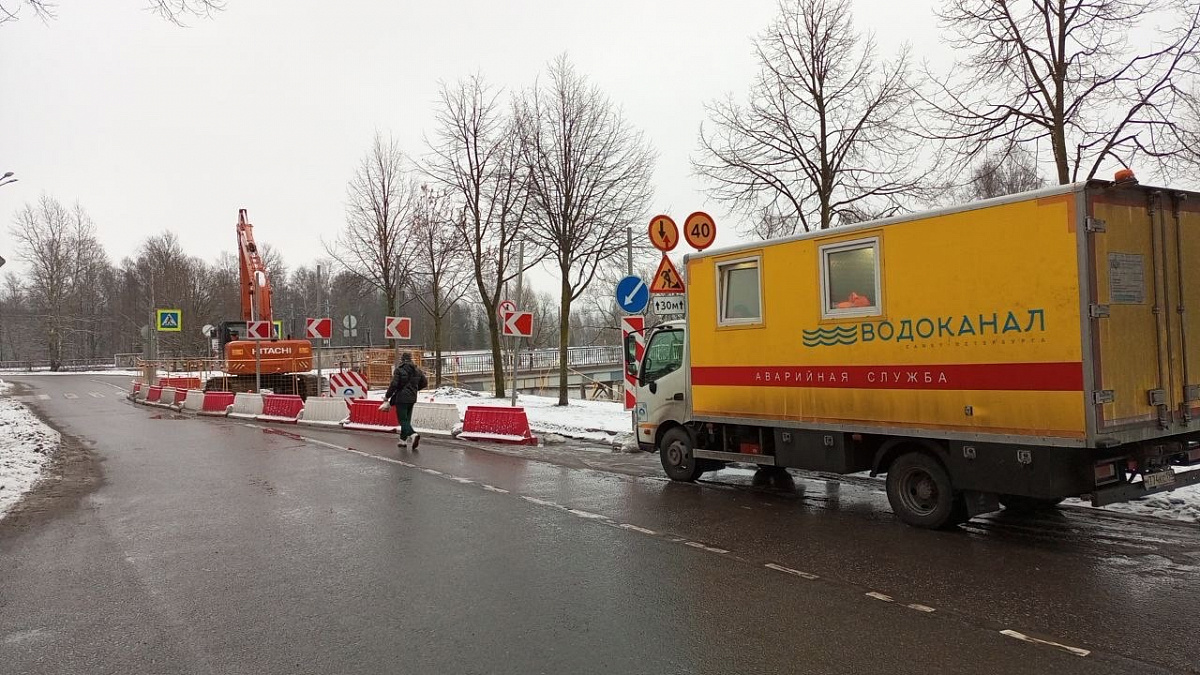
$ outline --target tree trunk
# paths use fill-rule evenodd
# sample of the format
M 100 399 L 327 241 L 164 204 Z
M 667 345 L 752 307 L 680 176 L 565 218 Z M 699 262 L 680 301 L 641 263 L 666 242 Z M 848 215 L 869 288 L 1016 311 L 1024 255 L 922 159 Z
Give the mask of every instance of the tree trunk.
M 499 330 L 497 323 L 496 311 L 492 309 L 489 313 L 488 322 L 490 342 L 492 352 L 495 398 L 506 398 L 504 365 L 501 347 Z
M 568 358 L 571 298 L 572 293 L 566 272 L 563 272 L 561 291 L 559 332 L 559 406 L 567 406 L 569 397 L 568 388 Z
M 440 299 L 440 295 L 435 284 L 434 291 L 433 308 L 434 352 L 435 356 L 434 377 L 434 389 L 442 387 L 443 352 L 442 351 L 442 327 L 443 317 L 441 312 Z

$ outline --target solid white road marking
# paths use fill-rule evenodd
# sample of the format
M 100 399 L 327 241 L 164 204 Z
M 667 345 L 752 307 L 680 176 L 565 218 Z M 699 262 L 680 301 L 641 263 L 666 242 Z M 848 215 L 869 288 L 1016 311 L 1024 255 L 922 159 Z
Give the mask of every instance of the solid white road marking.
M 893 598 L 887 595 L 873 591 L 865 593 L 865 595 L 872 598 L 886 602 L 893 602 Z
M 619 527 L 637 532 L 648 535 L 657 535 L 657 532 L 631 524 L 625 523 L 620 523 Z
M 1064 650 L 1076 656 L 1085 657 L 1091 654 L 1089 650 L 1070 646 L 1029 636 L 1014 630 L 1008 629 L 999 631 L 1003 635 L 1031 643 L 1049 646 Z
M 794 569 L 773 563 L 766 563 L 765 567 L 788 574 L 810 580 L 814 580 L 819 578 L 818 575 Z

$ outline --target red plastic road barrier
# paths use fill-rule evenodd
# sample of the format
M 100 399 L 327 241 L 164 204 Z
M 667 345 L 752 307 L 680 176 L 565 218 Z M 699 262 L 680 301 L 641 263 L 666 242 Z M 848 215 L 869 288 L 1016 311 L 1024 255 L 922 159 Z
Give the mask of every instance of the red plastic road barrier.
M 145 402 L 150 403 L 156 403 L 160 401 L 162 390 L 162 386 L 153 385 L 149 387 Z
M 537 445 L 537 438 L 532 435 L 526 412 L 520 407 L 476 406 L 468 406 L 464 419 L 463 430 L 458 437 L 472 440 L 491 441 L 531 445 Z
M 390 432 L 394 432 L 398 425 L 395 410 L 382 411 L 378 409 L 383 401 L 366 399 L 353 399 L 348 402 L 349 408 L 349 418 L 343 428 Z
M 197 377 L 165 377 L 160 379 L 160 384 L 165 387 L 173 387 L 181 389 L 201 389 L 200 379 Z
M 203 402 L 198 414 L 207 415 L 215 415 L 224 416 L 228 407 L 233 404 L 235 396 L 233 392 L 205 392 Z
M 178 406 L 183 404 L 186 399 L 189 390 L 182 388 L 177 388 L 174 400 L 174 404 Z
M 298 415 L 304 409 L 304 401 L 299 395 L 276 395 L 272 394 L 263 396 L 263 414 L 257 416 L 257 420 L 296 423 Z
M 133 386 L 132 393 L 135 395 L 140 391 L 144 383 L 140 381 L 134 381 Z

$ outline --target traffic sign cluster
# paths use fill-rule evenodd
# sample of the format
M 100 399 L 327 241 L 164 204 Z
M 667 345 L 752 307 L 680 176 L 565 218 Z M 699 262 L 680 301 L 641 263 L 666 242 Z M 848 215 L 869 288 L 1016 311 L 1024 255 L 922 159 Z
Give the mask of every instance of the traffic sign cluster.
M 651 244 L 662 252 L 662 258 L 649 284 L 637 276 L 628 276 L 620 280 L 616 288 L 616 299 L 619 307 L 628 314 L 641 314 L 650 305 L 654 313 L 661 316 L 681 315 L 685 313 L 686 304 L 683 297 L 658 297 L 663 296 L 680 296 L 685 294 L 686 287 L 682 277 L 667 253 L 677 247 L 680 240 L 680 231 L 674 220 L 669 215 L 662 214 L 651 217 L 648 233 Z M 711 216 L 698 210 L 685 218 L 682 238 L 692 247 L 700 251 L 712 246 L 716 236 L 716 226 Z M 655 296 L 651 305 L 651 295 Z

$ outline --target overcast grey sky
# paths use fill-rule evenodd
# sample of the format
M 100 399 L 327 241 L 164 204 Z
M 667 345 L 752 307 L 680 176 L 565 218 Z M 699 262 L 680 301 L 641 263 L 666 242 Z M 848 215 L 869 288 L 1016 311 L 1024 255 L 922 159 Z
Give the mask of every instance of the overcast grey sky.
M 14 260 L 8 229 L 15 209 L 47 192 L 67 204 L 79 200 L 95 219 L 101 239 L 115 262 L 133 253 L 143 236 L 169 228 L 192 254 L 208 259 L 234 247 L 237 208 L 248 208 L 258 239 L 279 248 L 290 265 L 311 262 L 344 221 L 345 186 L 376 130 L 394 135 L 410 155 L 422 154 L 439 80 L 451 81 L 478 70 L 494 83 L 513 89 L 529 85 L 555 55 L 564 52 L 644 131 L 658 152 L 653 209 L 681 219 L 696 208 L 710 210 L 722 232 L 717 245 L 733 243 L 733 221 L 703 196 L 703 183 L 692 175 L 687 159 L 694 151 L 705 102 L 730 92 L 743 98 L 755 68 L 750 41 L 774 16 L 775 0 L 613 0 L 603 3 L 526 0 L 514 3 L 449 0 L 404 3 L 375 0 L 227 0 L 227 9 L 210 20 L 192 19 L 181 29 L 145 12 L 141 0 L 59 0 L 58 18 L 46 24 L 30 16 L 0 28 L 0 172 L 16 171 L 21 182 L 0 189 L 0 254 Z M 942 55 L 929 0 L 854 0 L 858 27 L 875 31 L 884 55 L 911 40 L 918 58 Z

